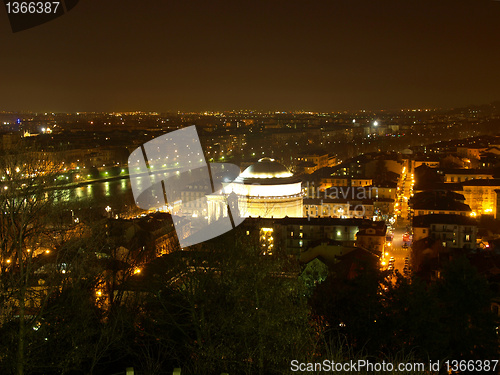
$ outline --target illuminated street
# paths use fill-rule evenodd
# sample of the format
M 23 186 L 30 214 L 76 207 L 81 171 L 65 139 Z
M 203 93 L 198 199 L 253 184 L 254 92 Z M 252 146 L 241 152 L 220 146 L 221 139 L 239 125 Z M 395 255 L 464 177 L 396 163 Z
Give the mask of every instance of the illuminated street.
M 411 241 L 403 241 L 403 236 L 405 233 L 412 234 L 409 233 L 410 225 L 410 220 L 409 215 L 410 211 L 408 203 L 409 200 L 413 194 L 414 178 L 414 173 L 409 173 L 407 167 L 403 167 L 401 177 L 398 184 L 397 207 L 396 211 L 398 218 L 392 232 L 388 231 L 388 236 L 391 232 L 393 236 L 392 242 L 386 242 L 386 254 L 384 258 L 386 270 L 390 266 L 389 261 L 393 256 L 394 262 L 391 268 L 397 269 L 400 273 L 404 273 L 405 263 L 405 258 L 410 258 L 411 248 Z M 406 243 L 407 247 L 402 247 Z
M 394 268 L 397 269 L 402 274 L 405 264 L 405 257 L 410 257 L 410 246 L 403 248 L 403 235 L 406 231 L 406 226 L 397 226 L 394 231 L 394 236 L 392 244 L 390 247 L 386 247 L 386 251 L 388 254 L 387 259 L 390 259 L 390 257 L 395 257 Z
M 398 185 L 398 194 L 397 199 L 398 207 L 398 223 L 409 223 L 409 212 L 408 201 L 413 194 L 414 178 L 414 173 L 409 173 L 407 167 L 404 167 Z

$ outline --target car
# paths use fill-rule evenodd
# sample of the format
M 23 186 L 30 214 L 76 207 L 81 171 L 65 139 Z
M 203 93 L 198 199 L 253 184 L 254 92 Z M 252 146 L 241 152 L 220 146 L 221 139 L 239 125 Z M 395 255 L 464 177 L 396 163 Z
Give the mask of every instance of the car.
M 404 248 L 408 248 L 408 243 L 404 242 L 406 243 L 403 243 L 402 247 Z

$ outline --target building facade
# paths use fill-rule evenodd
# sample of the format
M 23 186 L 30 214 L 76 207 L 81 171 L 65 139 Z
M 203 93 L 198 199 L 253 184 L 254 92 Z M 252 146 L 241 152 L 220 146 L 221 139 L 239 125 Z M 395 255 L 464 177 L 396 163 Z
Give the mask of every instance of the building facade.
M 434 240 L 438 240 L 444 248 L 457 248 L 476 249 L 477 226 L 477 222 L 472 218 L 460 215 L 440 214 L 433 215 L 424 215 L 415 217 L 413 224 L 414 235 L 413 240 L 417 241 L 428 237 Z
M 222 194 L 207 195 L 209 222 L 216 220 L 227 211 L 225 207 L 230 196 L 235 196 L 240 217 L 261 217 L 266 218 L 303 217 L 303 194 L 300 180 L 296 177 L 285 167 L 273 159 L 263 158 L 244 170 L 235 181 L 225 184 L 222 190 Z

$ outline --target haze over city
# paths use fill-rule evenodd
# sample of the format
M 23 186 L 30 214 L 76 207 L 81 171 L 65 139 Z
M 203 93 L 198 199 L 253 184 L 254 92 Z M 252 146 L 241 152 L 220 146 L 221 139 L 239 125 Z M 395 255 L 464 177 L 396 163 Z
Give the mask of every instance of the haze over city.
M 498 100 L 500 52 L 498 48 L 500 2 L 484 0 L 401 1 L 397 0 L 317 1 L 209 1 L 181 2 L 161 1 L 147 4 L 136 1 L 84 1 L 64 16 L 35 28 L 12 34 L 4 14 L 0 23 L 0 42 L 2 46 L 2 90 L 0 94 L 0 110 L 52 112 L 103 111 L 216 111 L 250 109 L 291 111 L 300 110 L 329 112 L 344 110 L 418 108 L 452 108 Z

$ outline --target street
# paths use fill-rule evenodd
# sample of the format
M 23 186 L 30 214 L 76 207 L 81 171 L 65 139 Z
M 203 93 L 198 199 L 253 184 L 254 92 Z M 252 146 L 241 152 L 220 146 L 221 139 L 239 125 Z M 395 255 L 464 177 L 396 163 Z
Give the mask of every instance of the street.
M 393 232 L 394 236 L 391 246 L 386 246 L 386 253 L 389 253 L 386 257 L 387 260 L 393 257 L 395 258 L 394 267 L 396 269 L 402 274 L 405 266 L 405 258 L 410 257 L 411 247 L 403 248 L 403 235 L 406 231 L 406 225 L 402 225 L 396 227 Z
M 408 201 L 413 194 L 414 178 L 413 173 L 406 173 L 408 172 L 406 167 L 404 167 L 398 184 L 397 207 L 398 218 L 392 231 L 393 237 L 392 243 L 386 243 L 385 250 L 386 255 L 384 258 L 385 264 L 384 268 L 387 269 L 391 256 L 395 259 L 393 267 L 403 274 L 403 272 L 405 265 L 405 259 L 406 257 L 410 258 L 411 248 L 411 241 L 407 241 L 406 243 L 409 247 L 404 248 L 403 235 L 408 232 L 410 223 Z

